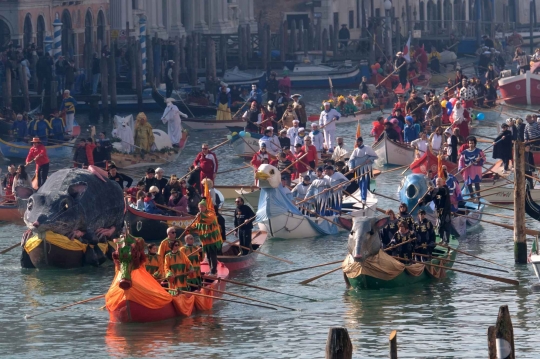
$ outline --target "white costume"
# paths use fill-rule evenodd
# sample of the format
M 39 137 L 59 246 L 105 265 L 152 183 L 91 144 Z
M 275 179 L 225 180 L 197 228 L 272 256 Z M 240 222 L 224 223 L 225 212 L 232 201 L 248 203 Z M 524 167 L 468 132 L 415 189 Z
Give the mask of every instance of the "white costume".
M 259 148 L 263 142 L 266 146 L 267 153 L 275 157 L 280 151 L 281 153 L 280 147 L 281 149 L 280 144 L 278 138 L 275 136 L 269 137 L 265 135 L 259 139 Z
M 182 131 L 181 120 L 180 116 L 187 118 L 188 116 L 180 111 L 176 105 L 174 105 L 168 98 L 167 102 L 167 106 L 161 119 L 164 124 L 168 124 L 168 134 L 170 138 L 173 145 L 179 145 L 180 141 L 182 137 Z
M 420 156 L 424 155 L 427 151 L 428 147 L 428 143 L 427 141 L 420 138 L 411 142 L 411 147 L 413 147 L 417 149 L 419 153 Z
M 348 152 L 344 147 L 336 146 L 332 155 L 332 160 L 336 161 L 334 162 L 340 161 L 344 161 L 344 160 L 347 156 Z
M 112 132 L 112 136 L 121 140 L 120 148 L 122 152 L 127 153 L 132 153 L 134 148 L 133 119 L 134 116 L 130 115 L 126 117 L 115 116 L 114 118 L 115 128 Z
M 329 150 L 329 151 L 333 151 L 334 146 L 336 126 L 336 121 L 342 116 L 339 112 L 334 109 L 330 109 L 329 111 L 323 110 L 320 115 L 319 122 L 319 127 L 327 126 L 323 128 L 325 142 Z M 331 121 L 335 118 L 338 119 L 335 121 Z
M 291 150 L 294 154 L 295 152 L 294 146 L 296 138 L 298 137 L 299 127 L 294 127 L 294 125 L 287 130 L 287 136 L 291 141 Z M 296 124 L 294 122 L 293 120 L 293 124 Z
M 324 145 L 324 137 L 321 131 L 319 130 L 313 130 L 310 134 L 310 135 L 312 142 L 312 146 L 313 144 L 316 148 L 318 153 L 320 153 L 323 151 Z M 316 134 L 313 132 L 317 131 L 317 133 Z
M 369 188 L 370 178 L 370 173 L 372 169 L 372 163 L 379 157 L 372 148 L 368 146 L 362 145 L 361 147 L 357 147 L 353 152 L 349 160 L 349 168 L 352 170 L 359 166 L 361 166 L 355 170 L 359 179 L 359 185 L 361 193 L 361 199 L 364 204 L 367 198 L 367 193 Z
M 443 142 L 442 135 L 437 135 L 434 131 L 430 137 L 431 137 L 431 145 L 432 149 L 434 152 L 438 152 L 439 151 L 441 147 Z
M 296 145 L 297 144 L 301 144 L 299 145 L 304 146 L 305 142 L 304 140 L 305 136 L 303 137 L 302 137 L 298 135 L 295 139 L 294 144 L 295 147 Z M 292 143 L 292 140 L 291 141 Z

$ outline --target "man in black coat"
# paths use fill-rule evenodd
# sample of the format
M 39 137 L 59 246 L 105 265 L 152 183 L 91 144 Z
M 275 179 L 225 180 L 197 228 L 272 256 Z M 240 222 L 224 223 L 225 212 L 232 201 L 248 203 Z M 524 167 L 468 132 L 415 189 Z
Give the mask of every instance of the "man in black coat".
M 396 56 L 397 56 L 396 60 L 394 65 L 396 70 L 399 69 L 399 81 L 402 86 L 403 89 L 405 89 L 407 84 L 407 78 L 408 68 L 407 61 L 404 57 L 402 52 L 398 52 Z
M 276 78 L 276 74 L 273 70 L 270 74 L 270 78 L 268 79 L 266 87 L 267 93 L 267 100 L 275 102 L 277 98 L 279 89 L 279 82 Z
M 235 228 L 241 225 L 243 225 L 235 231 L 238 238 L 241 246 L 247 248 L 241 248 L 241 255 L 247 255 L 251 250 L 251 241 L 253 225 L 255 214 L 252 209 L 248 206 L 244 204 L 244 200 L 239 196 L 235 201 L 237 207 L 235 211 L 235 217 L 234 224 Z
M 155 177 L 155 170 L 152 168 L 148 168 L 146 172 L 145 178 L 144 176 L 141 180 L 141 181 L 145 183 L 145 192 L 149 192 L 150 187 L 154 186 L 158 187 L 158 182 L 156 178 Z

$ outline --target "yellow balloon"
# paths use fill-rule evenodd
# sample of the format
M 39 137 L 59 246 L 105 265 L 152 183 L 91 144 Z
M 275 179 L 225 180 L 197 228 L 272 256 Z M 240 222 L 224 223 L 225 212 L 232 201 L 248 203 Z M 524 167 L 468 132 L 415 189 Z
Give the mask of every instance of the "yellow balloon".
M 444 99 L 441 103 L 441 106 L 444 108 L 446 108 L 447 101 L 445 100 Z
M 230 135 L 235 136 L 239 134 L 236 132 L 234 132 Z

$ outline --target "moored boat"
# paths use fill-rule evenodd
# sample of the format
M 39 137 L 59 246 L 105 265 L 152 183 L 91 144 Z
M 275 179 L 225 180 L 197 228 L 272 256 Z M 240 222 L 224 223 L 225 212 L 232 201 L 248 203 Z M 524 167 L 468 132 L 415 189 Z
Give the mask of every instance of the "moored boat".
M 259 140 L 263 135 L 253 132 L 245 132 L 247 136 L 241 137 L 239 132 L 244 130 L 235 130 L 242 127 L 233 127 L 227 126 L 232 133 L 232 137 L 230 141 L 232 147 L 237 156 L 245 158 L 251 158 L 259 149 Z
M 416 149 L 405 144 L 395 142 L 389 139 L 385 133 L 383 137 L 380 141 L 375 143 L 372 147 L 378 156 L 377 162 L 383 165 L 395 165 L 402 166 L 411 164 L 414 161 Z
M 291 87 L 296 88 L 317 88 L 328 87 L 330 80 L 333 87 L 340 88 L 357 87 L 361 80 L 361 75 L 359 67 L 346 64 L 337 67 L 333 67 L 324 65 L 306 64 L 296 64 L 293 70 L 288 73 L 288 75 L 291 81 Z M 284 72 L 278 73 L 278 77 L 282 77 Z
M 499 90 L 505 103 L 512 105 L 540 105 L 540 74 L 535 74 L 530 71 L 525 72 L 527 73 L 514 76 L 505 76 L 503 71 L 503 77 L 498 80 Z
M 144 238 L 147 242 L 154 242 L 163 240 L 167 235 L 166 231 L 168 227 L 173 226 L 183 230 L 192 222 L 195 217 L 190 215 L 188 216 L 170 216 L 158 214 L 152 214 L 142 211 L 137 210 L 126 204 L 126 220 L 130 227 L 131 233 L 135 236 Z
M 31 147 L 31 145 L 25 142 L 8 142 L 0 138 L 0 151 L 4 157 L 12 159 L 17 158 L 25 159 L 27 156 Z M 73 149 L 76 139 L 74 138 L 61 144 L 45 146 L 47 152 L 47 156 L 52 159 L 70 157 L 72 154 Z
M 371 117 L 374 113 L 383 112 L 384 106 L 380 105 L 375 107 L 358 111 L 353 114 L 347 115 L 342 115 L 336 123 L 336 125 L 360 121 Z M 318 122 L 320 117 L 321 116 L 317 114 L 313 114 L 308 117 L 308 121 L 313 122 Z
M 222 255 L 218 255 L 218 261 L 222 263 L 231 271 L 241 270 L 250 267 L 255 263 L 258 253 L 265 242 L 267 238 L 267 232 L 255 231 L 252 234 L 252 245 L 253 251 L 245 255 L 238 256 L 241 250 L 238 246 L 223 243 Z M 232 243 L 239 244 L 238 240 Z
M 17 204 L 2 203 L 1 205 L 0 203 L 0 221 L 11 222 L 22 224 L 24 224 L 23 217 L 24 211 L 21 213 Z

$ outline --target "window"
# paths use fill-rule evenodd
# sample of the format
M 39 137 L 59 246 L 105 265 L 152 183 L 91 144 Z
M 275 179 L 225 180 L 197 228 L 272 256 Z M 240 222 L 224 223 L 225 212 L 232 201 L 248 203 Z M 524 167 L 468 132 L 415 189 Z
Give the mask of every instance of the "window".
M 334 29 L 338 29 L 339 27 L 339 14 L 338 12 L 334 12 L 333 15 L 333 19 Z

